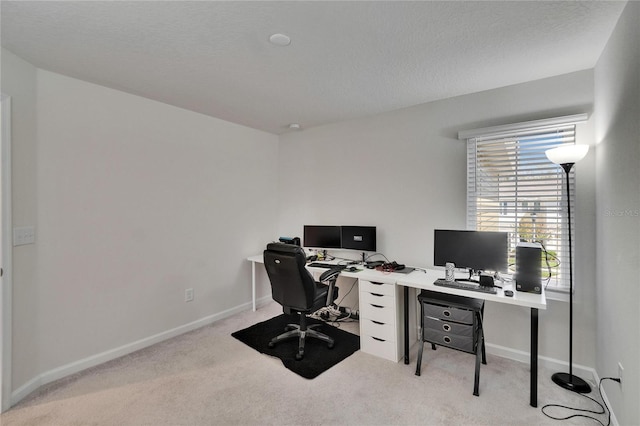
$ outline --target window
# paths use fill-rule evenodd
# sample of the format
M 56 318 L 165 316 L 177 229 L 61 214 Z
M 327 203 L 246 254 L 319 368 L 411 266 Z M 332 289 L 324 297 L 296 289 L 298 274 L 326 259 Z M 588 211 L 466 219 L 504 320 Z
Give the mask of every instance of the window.
M 563 180 L 565 175 L 562 169 L 548 160 L 544 151 L 561 145 L 575 143 L 575 125 L 578 118 L 587 119 L 581 115 L 491 128 L 460 132 L 459 137 L 467 140 L 467 227 L 474 230 L 510 232 L 509 263 L 511 272 L 515 272 L 515 248 L 518 242 L 540 242 L 544 248 L 541 260 L 541 276 L 547 289 L 569 289 L 568 257 L 568 240 L 566 184 Z M 570 175 L 571 205 L 573 210 L 575 197 L 573 169 Z

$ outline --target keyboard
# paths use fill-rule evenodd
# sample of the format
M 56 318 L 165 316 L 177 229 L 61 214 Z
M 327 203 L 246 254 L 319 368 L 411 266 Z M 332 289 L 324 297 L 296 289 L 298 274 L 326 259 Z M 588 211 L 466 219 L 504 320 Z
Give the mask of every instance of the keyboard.
M 336 264 L 317 262 L 313 262 L 306 265 L 309 267 L 321 268 L 330 269 L 338 269 L 342 270 L 346 268 L 348 266 L 346 265 Z
M 439 279 L 434 282 L 434 285 L 444 287 L 460 289 L 484 293 L 493 294 L 497 294 L 497 287 L 487 287 L 476 284 L 469 283 L 456 281 L 452 282 L 443 279 Z

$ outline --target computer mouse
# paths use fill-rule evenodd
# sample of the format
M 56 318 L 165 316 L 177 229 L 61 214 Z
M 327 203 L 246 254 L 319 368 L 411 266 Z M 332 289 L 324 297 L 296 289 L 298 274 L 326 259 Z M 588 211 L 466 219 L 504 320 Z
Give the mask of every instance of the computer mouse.
M 505 290 L 504 293 L 504 295 L 508 297 L 512 297 L 514 293 L 513 292 L 512 290 Z
M 348 268 L 347 271 L 350 272 L 357 272 L 358 270 L 358 268 L 354 266 L 352 266 Z

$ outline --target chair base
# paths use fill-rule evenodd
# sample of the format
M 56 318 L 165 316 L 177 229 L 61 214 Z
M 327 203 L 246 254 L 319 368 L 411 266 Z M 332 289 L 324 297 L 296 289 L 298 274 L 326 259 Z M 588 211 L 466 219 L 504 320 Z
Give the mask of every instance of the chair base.
M 286 332 L 272 339 L 268 344 L 268 348 L 273 348 L 278 343 L 282 341 L 291 339 L 298 338 L 298 351 L 295 356 L 296 360 L 300 360 L 304 357 L 305 341 L 307 337 L 318 339 L 327 343 L 328 348 L 331 349 L 334 347 L 334 339 L 325 334 L 314 329 L 319 327 L 323 324 L 316 324 L 304 327 L 304 328 L 297 324 L 288 324 L 285 328 Z

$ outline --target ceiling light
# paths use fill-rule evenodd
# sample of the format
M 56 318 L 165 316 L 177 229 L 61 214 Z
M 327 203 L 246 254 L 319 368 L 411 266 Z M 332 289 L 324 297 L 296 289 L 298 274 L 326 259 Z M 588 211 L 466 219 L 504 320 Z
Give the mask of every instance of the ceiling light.
M 287 127 L 292 130 L 300 130 L 301 128 L 300 124 L 296 123 L 292 123 Z
M 291 42 L 291 41 L 290 37 L 284 34 L 276 33 L 277 34 L 273 34 L 269 37 L 269 41 L 273 44 L 280 46 L 288 46 Z

